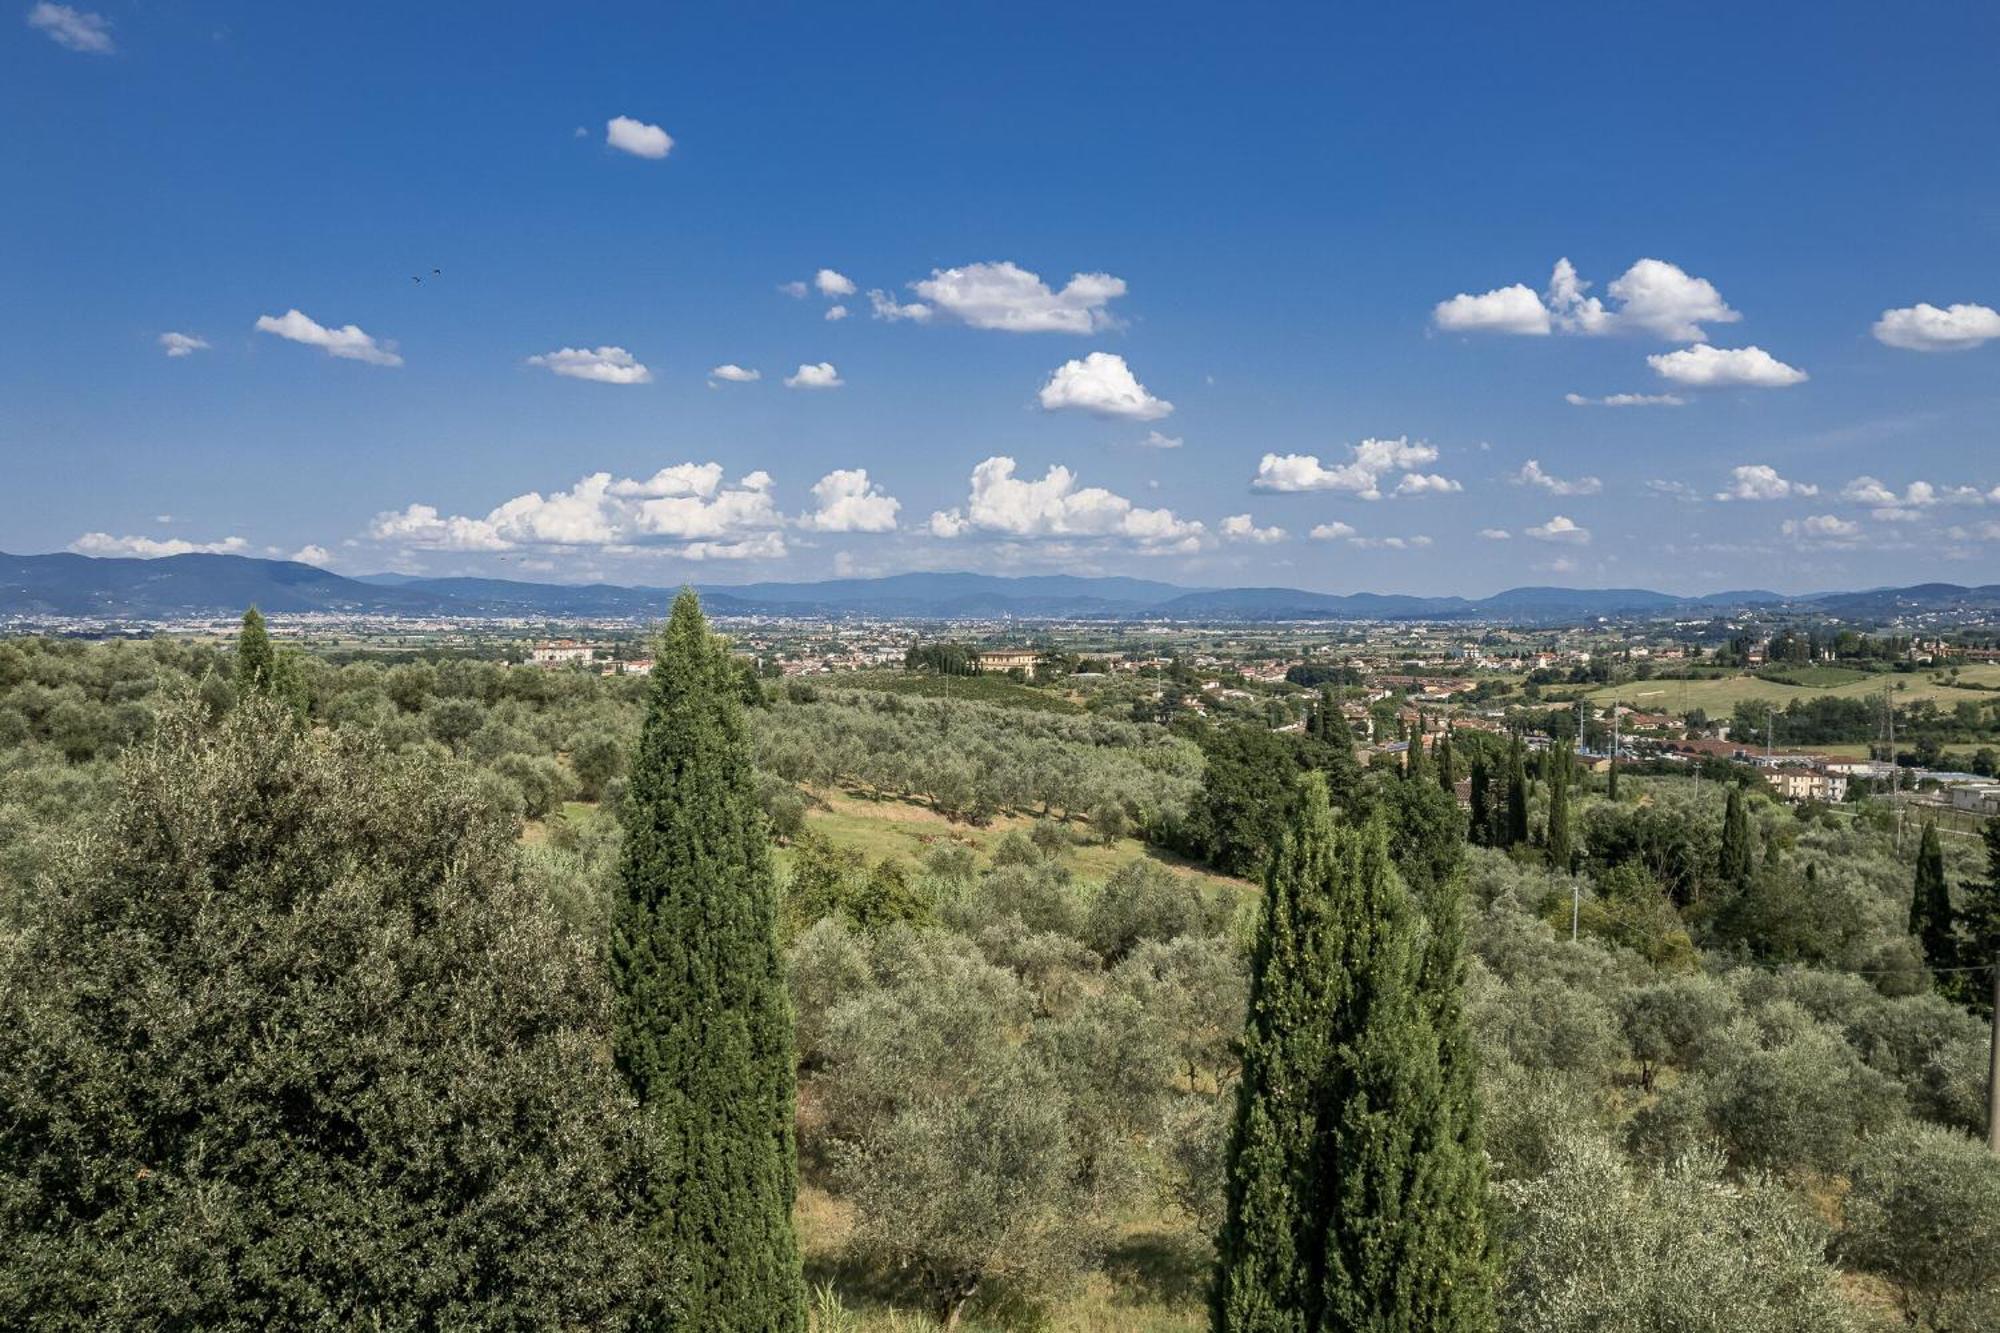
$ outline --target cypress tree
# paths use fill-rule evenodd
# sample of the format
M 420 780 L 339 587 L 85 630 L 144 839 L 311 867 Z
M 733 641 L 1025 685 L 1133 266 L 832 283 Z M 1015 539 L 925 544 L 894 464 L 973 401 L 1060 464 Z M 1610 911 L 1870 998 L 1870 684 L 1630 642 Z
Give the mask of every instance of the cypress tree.
M 1451 732 L 1448 728 L 1441 732 L 1434 757 L 1440 786 L 1448 794 L 1455 795 L 1457 776 L 1454 753 L 1451 742 Z
M 1425 723 L 1421 711 L 1409 736 L 1405 759 L 1404 776 L 1412 781 L 1426 778 L 1426 753 L 1424 745 Z
M 1724 888 L 1739 892 L 1749 888 L 1754 871 L 1754 857 L 1747 813 L 1740 788 L 1732 786 L 1727 797 L 1720 850 L 1718 877 Z
M 1500 845 L 1508 847 L 1527 843 L 1530 837 L 1529 814 L 1529 791 L 1524 748 L 1518 736 L 1514 739 L 1509 755 L 1507 802 L 1505 820 L 1505 833 Z
M 1307 775 L 1298 807 L 1267 875 L 1265 910 L 1255 951 L 1236 1120 L 1228 1155 L 1226 1214 L 1212 1299 L 1212 1327 L 1220 1333 L 1309 1333 L 1337 1329 L 1417 1329 L 1481 1333 L 1494 1327 L 1491 1251 L 1484 1227 L 1484 1166 L 1478 1143 L 1472 1063 L 1460 1010 L 1461 945 L 1452 885 L 1437 888 L 1437 918 L 1429 927 L 1391 865 L 1384 827 L 1335 826 L 1322 779 Z
M 277 666 L 275 653 L 259 610 L 253 605 L 243 615 L 238 639 L 235 663 L 235 680 L 239 693 L 265 692 L 271 689 L 276 680 Z
M 1962 939 L 1960 955 L 1965 966 L 1985 965 L 2000 966 L 2000 817 L 1986 821 L 1983 834 L 1988 860 L 1988 874 L 1984 879 L 1966 882 L 1963 886 L 1964 905 L 1959 917 Z M 1964 994 L 1969 1007 L 1987 1017 L 1992 1002 L 1990 976 L 1972 973 Z
M 1940 841 L 1934 822 L 1927 822 L 1923 829 L 1917 856 L 1909 921 L 1909 931 L 1921 944 L 1926 964 L 1935 970 L 1957 966 L 1955 920 L 1946 878 Z
M 1470 769 L 1470 804 L 1468 838 L 1476 845 L 1489 845 L 1492 841 L 1490 798 L 1490 778 L 1483 752 L 1475 752 Z
M 1569 806 L 1569 794 L 1573 769 L 1573 760 L 1568 742 L 1563 742 L 1550 751 L 1549 795 L 1545 841 L 1550 868 L 1567 874 L 1571 868 L 1573 853 Z
M 804 1330 L 804 1289 L 791 1215 L 796 1191 L 793 1025 L 777 941 L 776 890 L 767 829 L 756 796 L 736 674 L 724 645 L 710 634 L 693 591 L 682 591 L 656 646 L 648 710 L 629 780 L 621 900 L 615 908 L 610 967 L 618 998 L 613 1053 L 673 1170 L 647 1202 L 660 1261 L 672 1265 L 683 1326 L 726 1333 Z

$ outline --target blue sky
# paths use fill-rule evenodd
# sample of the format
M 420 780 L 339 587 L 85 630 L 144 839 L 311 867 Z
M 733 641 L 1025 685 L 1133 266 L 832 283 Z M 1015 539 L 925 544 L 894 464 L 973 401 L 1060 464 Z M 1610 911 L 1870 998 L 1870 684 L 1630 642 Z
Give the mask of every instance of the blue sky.
M 1800 590 L 1933 579 L 2000 580 L 2000 99 L 1992 92 L 2000 6 L 985 5 L 296 6 L 17 0 L 1 25 L 0 550 L 144 553 L 200 546 L 382 569 L 670 584 L 942 568 L 1135 573 L 1187 582 L 1478 594 L 1521 583 Z

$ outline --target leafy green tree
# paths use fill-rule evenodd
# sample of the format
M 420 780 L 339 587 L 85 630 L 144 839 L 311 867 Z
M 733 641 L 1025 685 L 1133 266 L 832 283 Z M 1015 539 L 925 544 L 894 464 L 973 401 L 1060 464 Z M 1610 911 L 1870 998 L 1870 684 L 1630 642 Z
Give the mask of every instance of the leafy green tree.
M 1957 964 L 1956 935 L 1954 913 L 1944 867 L 1942 849 L 1935 823 L 1927 822 L 1923 829 L 1918 849 L 1909 917 L 1909 931 L 1921 946 L 1926 964 L 1939 974 L 1939 985 L 1950 986 L 1956 979 L 1942 974 Z
M 647 1264 L 622 1189 L 654 1179 L 632 1106 L 606 1056 L 611 1001 L 589 945 L 575 937 L 517 870 L 512 826 L 490 814 L 463 769 L 422 754 L 402 756 L 295 727 L 280 702 L 252 693 L 214 725 L 192 697 L 165 708 L 156 737 L 133 754 L 96 829 L 53 858 L 0 947 L 0 1327 L 104 1328 L 613 1328 L 634 1312 L 659 1278 Z
M 1442 790 L 1455 797 L 1458 777 L 1450 730 L 1446 729 L 1439 736 L 1435 750 L 1435 761 L 1438 781 Z
M 1847 1226 L 1841 1249 L 1850 1260 L 1892 1278 L 1910 1323 L 1941 1330 L 2000 1328 L 2000 1159 L 1970 1138 L 1945 1129 L 1905 1121 L 1873 1139 L 1856 1161 L 1845 1207 Z
M 1307 777 L 1298 810 L 1267 874 L 1265 911 L 1255 951 L 1236 1120 L 1229 1147 L 1226 1204 L 1211 1316 L 1217 1330 L 1311 1330 L 1357 1328 L 1491 1329 L 1493 1318 L 1482 1170 L 1471 1120 L 1470 1084 L 1452 1071 L 1463 1045 L 1438 1029 L 1456 1002 L 1426 990 L 1455 980 L 1455 933 L 1430 951 L 1416 905 L 1392 869 L 1383 826 L 1336 826 L 1321 778 Z
M 235 662 L 235 680 L 239 693 L 267 692 L 274 683 L 276 672 L 276 656 L 260 611 L 253 605 L 243 615 L 238 638 Z
M 1490 803 L 1491 776 L 1484 754 L 1476 754 L 1471 763 L 1469 776 L 1470 790 L 1469 796 L 1470 806 L 1468 825 L 1468 838 L 1476 845 L 1490 845 L 1493 841 L 1493 815 Z
M 1988 860 L 1988 872 L 1984 879 L 1972 881 L 1964 885 L 1964 905 L 1959 918 L 1962 956 L 1968 965 L 2000 967 L 2000 818 L 1988 819 L 1982 831 Z M 1975 982 L 1966 987 L 1970 1008 L 1991 1018 L 1991 976 L 1974 973 Z
M 682 591 L 657 642 L 646 717 L 629 781 L 621 900 L 615 909 L 609 962 L 618 1001 L 613 1052 L 663 1153 L 676 1165 L 675 1175 L 647 1199 L 647 1220 L 656 1242 L 680 1269 L 677 1296 L 689 1327 L 722 1332 L 803 1329 L 804 1289 L 791 1215 L 796 1189 L 792 1018 L 777 942 L 777 895 L 766 825 L 757 800 L 736 669 L 724 645 L 710 634 L 694 592 Z

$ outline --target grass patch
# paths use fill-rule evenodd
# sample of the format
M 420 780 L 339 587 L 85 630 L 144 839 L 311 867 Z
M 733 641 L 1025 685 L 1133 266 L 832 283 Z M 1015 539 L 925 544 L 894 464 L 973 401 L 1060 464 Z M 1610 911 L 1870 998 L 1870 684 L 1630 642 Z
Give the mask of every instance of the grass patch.
M 945 677 L 928 674 L 866 670 L 825 679 L 829 689 L 856 689 L 967 701 L 1064 714 L 1078 714 L 1084 710 L 1071 699 L 1052 690 L 1020 684 L 1002 676 Z

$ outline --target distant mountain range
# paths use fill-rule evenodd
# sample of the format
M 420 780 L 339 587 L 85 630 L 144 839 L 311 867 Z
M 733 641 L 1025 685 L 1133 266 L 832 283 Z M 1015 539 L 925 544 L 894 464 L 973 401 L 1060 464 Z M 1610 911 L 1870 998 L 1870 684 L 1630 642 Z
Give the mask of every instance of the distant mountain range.
M 1868 619 L 1921 611 L 2000 611 L 2000 585 L 1973 587 L 1945 584 L 1789 597 L 1771 591 L 1747 590 L 1684 597 L 1642 589 L 1518 588 L 1480 599 L 1363 593 L 1331 594 L 1284 588 L 1192 588 L 1136 578 L 1055 575 L 1011 577 L 966 573 L 912 573 L 880 578 L 699 586 L 710 613 L 928 618 L 995 617 L 1159 618 L 1228 621 L 1405 619 L 1488 620 L 1548 624 L 1619 615 L 1711 614 L 1784 604 L 1841 618 Z M 66 554 L 0 556 L 0 616 L 52 616 L 102 620 L 150 620 L 233 613 L 253 604 L 276 615 L 315 612 L 389 616 L 517 617 L 568 620 L 642 618 L 663 615 L 675 589 L 608 585 L 562 585 L 479 578 L 428 578 L 389 574 L 348 577 L 300 563 L 227 555 L 193 554 L 154 559 L 100 558 Z

